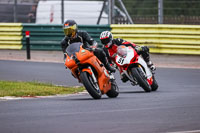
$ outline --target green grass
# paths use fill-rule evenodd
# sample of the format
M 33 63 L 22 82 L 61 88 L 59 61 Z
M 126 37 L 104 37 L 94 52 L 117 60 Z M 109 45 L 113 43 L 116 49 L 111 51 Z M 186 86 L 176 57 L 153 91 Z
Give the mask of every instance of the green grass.
M 24 96 L 46 96 L 60 94 L 71 94 L 79 92 L 81 92 L 86 89 L 82 88 L 84 87 L 68 87 L 56 86 L 51 84 L 35 82 L 26 82 L 8 81 L 0 81 L 0 97 L 9 96 L 23 97 Z

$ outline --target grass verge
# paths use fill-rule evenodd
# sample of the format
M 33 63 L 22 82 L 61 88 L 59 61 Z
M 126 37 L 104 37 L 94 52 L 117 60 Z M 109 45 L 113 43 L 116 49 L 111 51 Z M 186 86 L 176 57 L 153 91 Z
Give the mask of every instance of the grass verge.
M 0 97 L 9 96 L 23 97 L 30 96 L 46 96 L 60 94 L 71 94 L 79 92 L 81 92 L 86 89 L 83 88 L 85 87 L 68 87 L 56 86 L 51 84 L 35 82 L 26 82 L 8 81 L 0 81 Z

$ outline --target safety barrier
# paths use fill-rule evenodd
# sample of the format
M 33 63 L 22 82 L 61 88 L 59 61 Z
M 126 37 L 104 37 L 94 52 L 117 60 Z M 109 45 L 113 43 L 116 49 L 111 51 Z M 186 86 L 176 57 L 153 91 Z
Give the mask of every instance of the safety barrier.
M 60 42 L 64 36 L 61 29 L 62 29 L 61 25 L 47 25 L 29 24 L 23 24 L 23 31 L 22 29 L 23 37 L 23 49 L 26 49 L 26 44 L 25 31 L 30 31 L 30 45 L 31 50 L 60 50 L 61 48 L 59 44 L 60 44 Z
M 22 33 L 21 35 L 22 28 L 22 24 L 20 23 L 0 23 L 0 49 L 21 49 L 22 47 L 22 41 L 21 43 L 22 37 Z
M 113 32 L 114 38 L 123 38 L 123 39 L 134 43 L 140 45 L 145 45 L 150 47 L 150 52 L 152 53 L 156 53 L 177 54 L 183 54 L 200 55 L 200 26 L 182 25 L 151 25 L 136 24 L 132 25 L 111 25 L 112 31 L 111 29 L 112 34 Z
M 25 36 L 25 31 L 30 31 L 30 39 L 31 49 L 34 50 L 61 50 L 61 48 L 60 43 L 64 36 L 63 30 L 62 29 L 62 25 L 55 25 L 33 24 L 23 24 L 23 31 L 22 31 L 24 36 L 23 39 L 23 49 L 27 48 L 26 47 Z M 108 25 L 80 25 L 78 26 L 79 30 L 84 30 L 88 32 L 94 40 L 96 40 L 99 44 L 99 36 L 102 31 L 106 30 L 110 30 L 110 26 Z
M 79 30 L 84 30 L 88 32 L 91 36 L 93 38 L 100 44 L 99 36 L 102 31 L 107 30 L 111 30 L 115 38 L 122 38 L 128 41 L 134 42 L 139 45 L 145 45 L 150 47 L 150 53 L 181 54 L 200 55 L 200 26 L 196 25 L 151 25 L 135 24 L 133 25 L 111 25 L 111 27 L 108 25 L 79 25 Z M 26 49 L 25 36 L 25 31 L 30 31 L 30 38 L 31 50 L 61 50 L 60 43 L 64 35 L 62 29 L 62 25 L 46 25 L 32 24 L 10 23 L 0 23 L 0 49 Z

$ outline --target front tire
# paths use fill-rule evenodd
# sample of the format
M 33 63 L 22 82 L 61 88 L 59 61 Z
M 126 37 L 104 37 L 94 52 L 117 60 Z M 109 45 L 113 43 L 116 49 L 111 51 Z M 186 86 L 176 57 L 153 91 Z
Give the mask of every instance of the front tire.
M 90 95 L 95 99 L 100 99 L 102 95 L 102 94 L 97 83 L 95 83 L 91 75 L 87 72 L 81 72 L 80 77 L 81 80 L 84 86 Z
M 136 67 L 131 69 L 132 77 L 134 77 L 137 81 L 139 85 L 143 88 L 145 92 L 151 92 L 151 87 L 148 82 L 142 70 L 141 69 L 141 68 Z
M 153 77 L 153 82 L 151 86 L 152 90 L 152 91 L 156 91 L 158 88 L 158 84 L 154 76 Z
M 117 85 L 115 80 L 111 81 L 111 90 L 109 90 L 106 94 L 108 97 L 113 98 L 117 97 L 119 94 L 119 89 Z

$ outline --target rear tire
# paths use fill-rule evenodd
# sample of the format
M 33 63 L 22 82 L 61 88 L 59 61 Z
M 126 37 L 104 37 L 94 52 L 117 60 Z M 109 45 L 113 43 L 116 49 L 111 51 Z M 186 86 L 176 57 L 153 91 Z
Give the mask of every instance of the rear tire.
M 152 91 L 156 91 L 158 88 L 158 84 L 154 76 L 153 77 L 153 82 L 151 86 L 152 90 Z
M 109 90 L 106 94 L 108 97 L 113 98 L 117 97 L 119 94 L 119 89 L 117 85 L 115 80 L 114 79 L 111 83 L 111 90 Z
M 141 70 L 140 68 L 136 67 L 131 69 L 132 77 L 134 77 L 137 81 L 139 85 L 143 88 L 145 92 L 151 92 L 151 87 L 148 82 L 144 74 Z
M 97 83 L 95 83 L 91 75 L 87 72 L 81 72 L 80 77 L 81 80 L 86 89 L 91 96 L 95 99 L 100 99 L 102 95 L 102 94 Z

